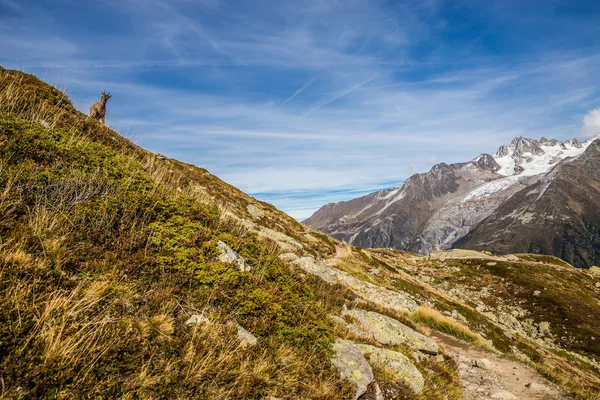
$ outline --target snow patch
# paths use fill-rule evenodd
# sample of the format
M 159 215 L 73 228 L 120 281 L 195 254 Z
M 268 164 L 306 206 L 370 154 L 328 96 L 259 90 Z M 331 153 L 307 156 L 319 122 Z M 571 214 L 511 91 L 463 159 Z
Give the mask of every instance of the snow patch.
M 514 146 L 507 146 L 509 153 L 502 156 L 497 154 L 493 157 L 501 167 L 496 173 L 505 176 L 511 176 L 515 175 L 524 176 L 532 176 L 541 174 L 550 170 L 556 163 L 569 157 L 576 157 L 583 153 L 587 148 L 597 137 L 584 142 L 579 147 L 572 141 L 568 141 L 564 143 L 556 141 L 555 143 L 545 142 L 540 144 L 545 154 L 538 155 L 527 153 L 522 154 L 521 157 L 515 155 L 514 150 Z M 518 172 L 520 166 L 524 171 Z
M 399 186 L 390 192 L 389 194 L 384 197 L 384 199 L 389 199 L 386 205 L 379 210 L 377 212 L 375 215 L 379 215 L 385 211 L 388 207 L 397 201 L 401 200 L 402 199 L 406 196 L 406 187 L 404 183 L 403 184 Z
M 510 177 L 503 178 L 493 181 L 485 183 L 477 187 L 472 190 L 463 198 L 462 203 L 464 203 L 471 200 L 484 198 L 489 196 L 493 194 L 504 190 L 518 182 L 518 176 L 508 176 Z

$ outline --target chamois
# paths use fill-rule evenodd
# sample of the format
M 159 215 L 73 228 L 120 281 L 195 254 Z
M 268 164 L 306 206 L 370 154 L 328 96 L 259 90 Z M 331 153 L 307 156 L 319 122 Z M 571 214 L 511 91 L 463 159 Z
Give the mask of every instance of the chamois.
M 93 104 L 90 108 L 90 117 L 95 119 L 99 121 L 102 120 L 102 123 L 105 124 L 106 108 L 106 104 L 108 100 L 112 95 L 103 91 L 101 93 L 101 100 Z

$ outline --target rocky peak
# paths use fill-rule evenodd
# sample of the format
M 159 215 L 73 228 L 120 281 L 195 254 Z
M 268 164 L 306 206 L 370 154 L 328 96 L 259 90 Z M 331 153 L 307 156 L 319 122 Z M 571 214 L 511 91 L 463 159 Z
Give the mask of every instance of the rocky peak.
M 545 146 L 551 146 L 562 145 L 562 142 L 561 142 L 556 139 L 548 139 L 544 137 L 542 137 L 539 143 Z
M 527 154 L 542 155 L 546 152 L 541 148 L 539 141 L 532 139 L 528 139 L 521 136 L 519 138 L 515 138 L 511 143 L 511 146 L 514 146 L 514 154 L 516 155 L 523 156 Z
M 432 173 L 437 174 L 445 172 L 450 166 L 447 164 L 443 162 L 438 164 L 437 164 L 432 167 L 431 170 Z
M 509 155 L 511 150 L 508 145 L 501 145 L 495 154 L 496 157 L 503 157 Z
M 472 162 L 477 168 L 488 171 L 494 172 L 498 171 L 501 167 L 491 155 L 484 153 L 479 156 L 475 158 Z
M 522 136 L 514 138 L 508 146 L 504 145 L 500 146 L 494 157 L 503 157 L 511 155 L 516 159 L 520 159 L 527 158 L 527 156 L 532 155 L 539 156 L 545 153 L 541 146 L 542 142 L 532 139 L 525 138 Z M 552 141 L 545 138 L 542 138 L 544 144 L 550 143 Z
M 579 148 L 583 148 L 583 144 L 576 138 L 574 138 L 574 139 L 566 141 L 565 144 L 571 147 Z

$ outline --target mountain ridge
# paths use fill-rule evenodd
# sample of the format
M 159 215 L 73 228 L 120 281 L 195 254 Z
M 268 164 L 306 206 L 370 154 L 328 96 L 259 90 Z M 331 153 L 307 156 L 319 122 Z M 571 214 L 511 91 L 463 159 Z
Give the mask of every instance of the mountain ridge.
M 584 153 L 592 142 L 599 139 L 599 135 L 584 142 L 574 139 L 563 142 L 543 137 L 539 140 L 516 137 L 509 144 L 500 146 L 494 155 L 484 153 L 467 162 L 450 164 L 438 163 L 428 172 L 413 175 L 396 187 L 376 192 L 349 201 L 325 205 L 303 223 L 343 241 L 366 247 L 388 247 L 428 254 L 436 245 L 446 250 L 491 215 L 493 211 L 514 194 L 541 179 L 561 163 L 567 163 Z M 582 267 L 588 267 L 600 262 L 595 256 L 590 258 L 573 257 L 567 261 Z M 460 242 L 467 246 L 472 242 Z

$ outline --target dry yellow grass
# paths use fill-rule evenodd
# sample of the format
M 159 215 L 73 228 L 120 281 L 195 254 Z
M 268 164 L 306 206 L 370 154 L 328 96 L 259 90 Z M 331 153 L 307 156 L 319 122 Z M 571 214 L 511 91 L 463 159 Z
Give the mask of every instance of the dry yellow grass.
M 432 308 L 425 306 L 419 306 L 411 315 L 412 320 L 417 323 L 423 324 L 431 328 L 451 335 L 456 337 L 473 343 L 484 348 L 490 348 L 481 335 L 472 331 L 469 327 L 447 316 Z

